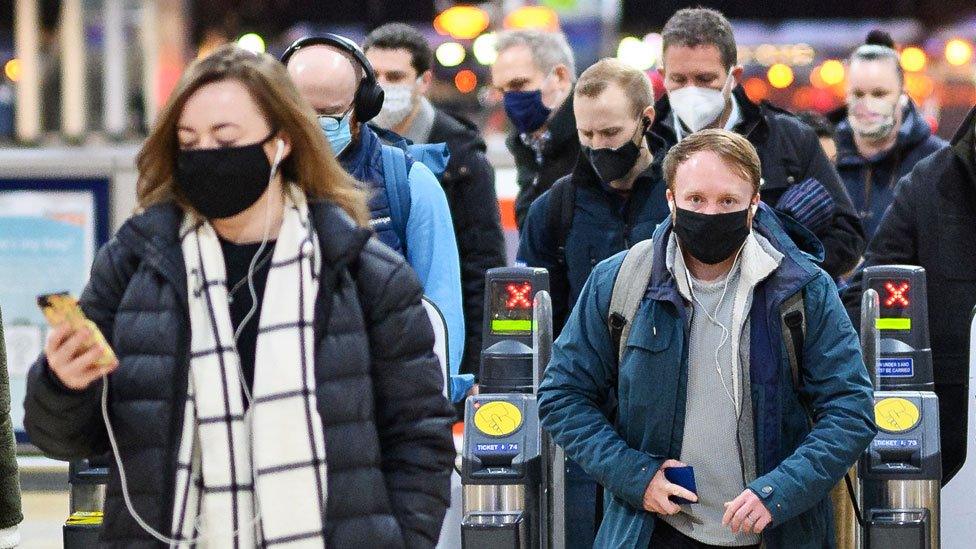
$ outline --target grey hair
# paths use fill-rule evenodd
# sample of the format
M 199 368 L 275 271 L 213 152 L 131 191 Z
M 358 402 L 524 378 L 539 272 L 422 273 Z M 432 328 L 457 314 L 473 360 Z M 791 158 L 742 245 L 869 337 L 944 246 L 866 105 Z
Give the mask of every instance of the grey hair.
M 893 49 L 883 45 L 873 44 L 866 44 L 857 48 L 851 55 L 848 61 L 849 65 L 856 61 L 867 61 L 888 60 L 892 62 L 895 68 L 900 84 L 904 84 L 905 79 L 904 75 L 904 71 L 901 65 L 899 54 Z
M 496 44 L 496 51 L 500 53 L 513 47 L 524 46 L 530 50 L 534 62 L 538 69 L 545 73 L 549 73 L 559 65 L 567 66 L 571 81 L 575 82 L 577 76 L 576 72 L 574 55 L 564 34 L 560 32 L 549 32 L 532 29 L 525 30 L 511 30 L 500 32 Z

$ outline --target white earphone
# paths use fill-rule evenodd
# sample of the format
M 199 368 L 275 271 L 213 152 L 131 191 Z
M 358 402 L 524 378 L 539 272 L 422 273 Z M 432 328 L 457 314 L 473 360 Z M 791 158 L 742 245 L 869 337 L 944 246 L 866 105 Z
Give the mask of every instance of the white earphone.
M 274 161 L 272 167 L 272 177 L 278 166 L 283 159 L 283 157 L 285 150 L 285 143 L 283 139 L 277 137 L 277 147 L 275 156 Z

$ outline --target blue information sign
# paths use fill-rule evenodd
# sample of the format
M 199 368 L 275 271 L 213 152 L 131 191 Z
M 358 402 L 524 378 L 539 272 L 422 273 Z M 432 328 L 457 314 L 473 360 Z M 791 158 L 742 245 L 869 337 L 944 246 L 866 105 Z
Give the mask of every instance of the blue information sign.
M 474 450 L 476 454 L 517 454 L 519 451 L 519 443 L 476 443 Z
M 879 373 L 881 377 L 912 377 L 914 373 L 913 359 L 908 357 L 900 357 L 898 358 L 881 358 L 878 362 Z

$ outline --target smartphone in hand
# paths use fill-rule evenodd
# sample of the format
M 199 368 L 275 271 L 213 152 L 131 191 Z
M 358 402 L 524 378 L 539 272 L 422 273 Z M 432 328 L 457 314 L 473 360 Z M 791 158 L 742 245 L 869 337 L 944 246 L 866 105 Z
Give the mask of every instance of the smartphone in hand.
M 664 475 L 667 480 L 672 483 L 682 487 L 697 495 L 697 488 L 694 473 L 694 469 L 691 465 L 681 467 L 669 467 L 664 469 Z M 669 500 L 679 505 L 688 505 L 696 503 L 677 496 L 670 496 Z
M 112 365 L 116 359 L 114 352 L 95 323 L 88 319 L 78 304 L 77 299 L 67 293 L 54 293 L 38 296 L 37 302 L 47 321 L 52 328 L 65 323 L 75 329 L 88 328 L 92 334 L 92 338 L 87 342 L 89 346 L 99 344 L 104 351 L 95 364 L 101 366 Z

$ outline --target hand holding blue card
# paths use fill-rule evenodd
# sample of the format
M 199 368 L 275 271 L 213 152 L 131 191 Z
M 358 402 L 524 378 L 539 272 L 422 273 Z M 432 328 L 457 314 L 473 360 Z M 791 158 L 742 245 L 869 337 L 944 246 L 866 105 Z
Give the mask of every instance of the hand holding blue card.
M 664 469 L 664 475 L 667 480 L 672 483 L 682 487 L 697 495 L 697 490 L 693 466 L 684 466 L 682 467 L 669 467 Z M 696 503 L 677 496 L 670 496 L 669 500 L 680 505 L 687 505 Z

